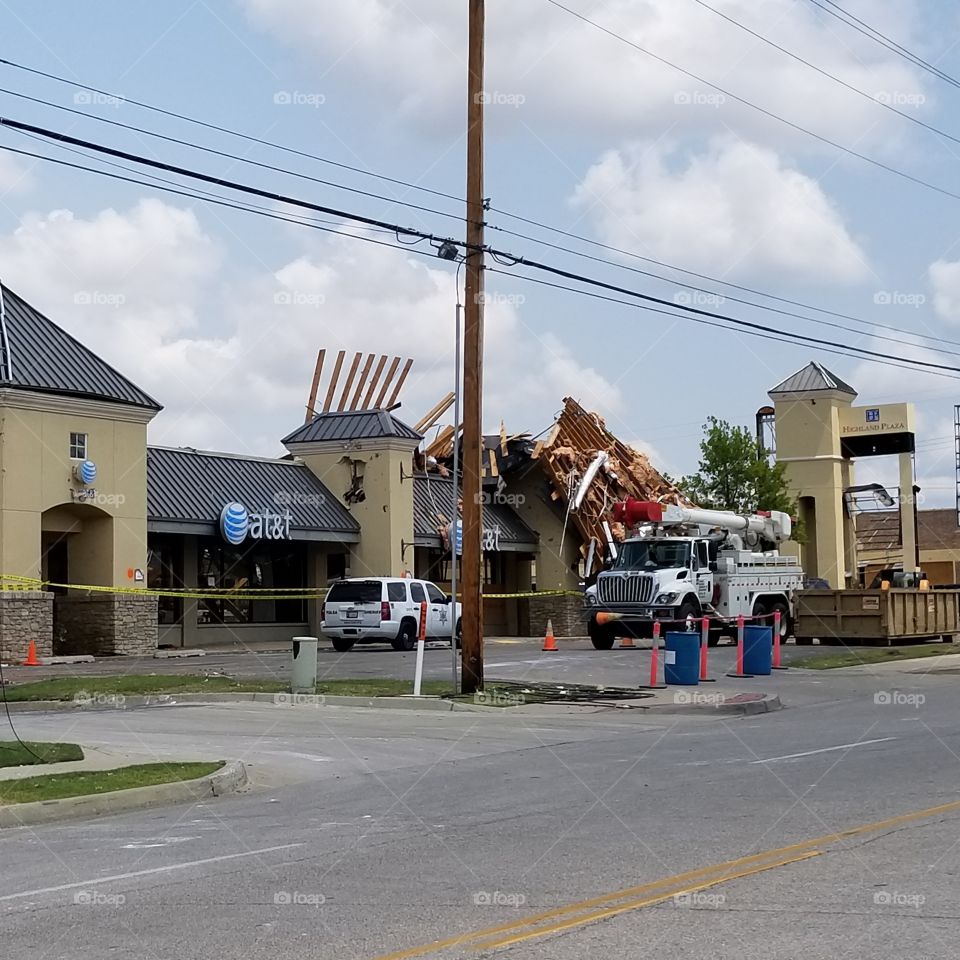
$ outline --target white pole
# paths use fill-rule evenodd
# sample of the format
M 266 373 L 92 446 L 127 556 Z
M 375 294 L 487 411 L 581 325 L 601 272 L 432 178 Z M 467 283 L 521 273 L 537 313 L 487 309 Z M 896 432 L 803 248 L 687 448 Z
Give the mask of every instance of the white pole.
M 421 693 L 423 666 L 425 646 L 425 639 L 419 638 L 417 644 L 417 651 L 414 688 L 414 696 L 419 697 Z
M 456 309 L 455 359 L 454 439 L 452 471 L 452 516 L 451 539 L 452 570 L 451 577 L 451 637 L 453 693 L 458 693 L 458 663 L 459 659 L 456 641 L 457 631 L 457 571 L 458 557 L 456 548 L 459 517 L 458 503 L 459 497 L 459 438 L 458 431 L 460 423 L 461 393 L 460 361 L 461 351 L 461 307 L 458 290 L 458 301 Z

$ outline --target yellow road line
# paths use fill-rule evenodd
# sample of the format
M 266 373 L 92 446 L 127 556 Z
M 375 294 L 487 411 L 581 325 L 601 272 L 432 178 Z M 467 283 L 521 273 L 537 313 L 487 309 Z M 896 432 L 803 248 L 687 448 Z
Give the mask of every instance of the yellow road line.
M 854 827 L 762 852 L 708 866 L 578 902 L 503 924 L 435 941 L 410 948 L 378 956 L 373 960 L 404 960 L 442 951 L 450 947 L 467 945 L 520 928 L 529 928 L 545 921 L 580 913 L 593 907 L 606 906 L 671 885 L 699 880 L 710 875 L 810 851 L 814 847 L 824 845 L 867 833 L 878 832 L 921 820 L 960 810 L 959 800 Z
M 821 855 L 821 851 L 812 851 L 800 855 L 763 863 L 737 872 L 722 874 L 697 884 L 681 886 L 650 897 L 631 901 L 617 906 L 565 920 L 559 923 L 517 934 L 504 938 L 472 943 L 469 949 L 477 950 L 497 948 L 545 936 L 642 908 L 662 903 L 675 897 L 693 893 L 733 880 L 754 875 L 779 867 L 813 858 Z

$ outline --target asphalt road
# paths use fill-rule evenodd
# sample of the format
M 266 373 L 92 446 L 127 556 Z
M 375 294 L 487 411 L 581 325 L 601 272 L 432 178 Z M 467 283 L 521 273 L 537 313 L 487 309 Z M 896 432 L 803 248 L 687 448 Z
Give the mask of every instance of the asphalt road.
M 594 707 L 556 707 L 468 714 L 230 704 L 15 715 L 22 737 L 77 740 L 162 758 L 239 757 L 251 765 L 251 792 L 206 803 L 0 833 L 0 935 L 5 955 L 49 960 L 261 958 L 374 958 L 499 956 L 551 960 L 621 957 L 910 958 L 955 958 L 960 922 L 957 676 L 914 663 L 838 674 L 791 673 L 787 710 L 751 718 L 706 720 Z

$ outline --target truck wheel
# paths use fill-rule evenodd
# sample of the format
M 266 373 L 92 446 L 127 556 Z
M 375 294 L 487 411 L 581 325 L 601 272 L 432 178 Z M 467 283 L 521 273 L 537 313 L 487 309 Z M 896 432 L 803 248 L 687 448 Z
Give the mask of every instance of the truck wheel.
M 332 638 L 332 644 L 335 651 L 341 653 L 349 652 L 353 647 L 356 641 L 344 638 Z
M 417 642 L 416 627 L 413 621 L 409 620 L 403 620 L 397 638 L 392 641 L 392 645 L 394 650 L 407 652 L 412 650 Z
M 791 629 L 789 609 L 783 601 L 774 601 L 766 612 L 771 615 L 779 611 L 780 615 L 780 635 L 781 643 L 785 642 L 790 634 Z M 771 628 L 775 622 L 771 619 Z
M 699 605 L 695 601 L 689 600 L 685 600 L 681 605 L 678 611 L 677 618 L 681 623 L 681 627 L 688 617 L 693 617 L 696 622 L 701 618 L 701 611 Z M 699 629 L 699 623 L 696 623 L 697 629 Z
M 600 650 L 609 650 L 613 648 L 615 639 L 615 635 L 611 626 L 599 626 L 591 622 L 589 629 L 590 638 L 595 649 Z

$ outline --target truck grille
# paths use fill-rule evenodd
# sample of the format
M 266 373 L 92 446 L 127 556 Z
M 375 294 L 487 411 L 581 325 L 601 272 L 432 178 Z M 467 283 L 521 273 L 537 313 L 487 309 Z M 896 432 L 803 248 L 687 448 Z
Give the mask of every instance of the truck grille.
M 648 574 L 631 575 L 610 574 L 598 577 L 597 592 L 599 601 L 603 603 L 649 603 L 653 600 L 654 584 L 654 577 Z

